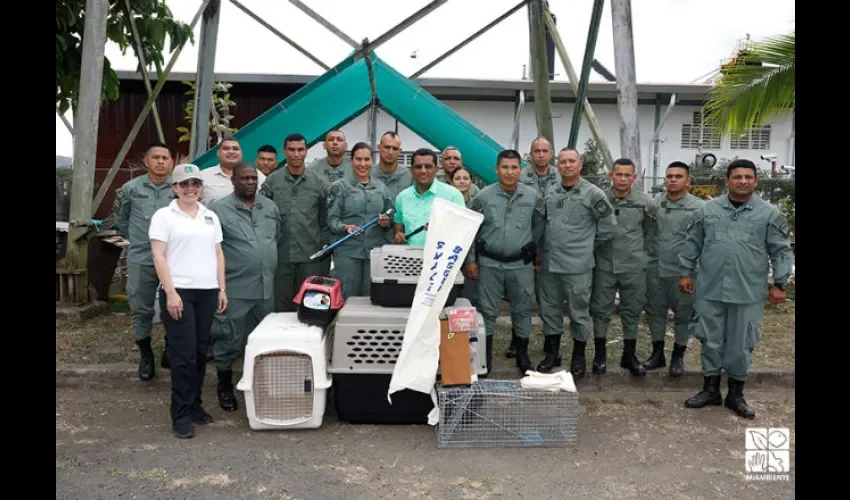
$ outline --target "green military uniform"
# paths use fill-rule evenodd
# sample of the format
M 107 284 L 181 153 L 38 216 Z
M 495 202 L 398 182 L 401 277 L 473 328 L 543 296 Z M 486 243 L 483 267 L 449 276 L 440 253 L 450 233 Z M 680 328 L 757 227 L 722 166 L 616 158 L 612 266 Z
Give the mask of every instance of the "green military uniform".
M 550 165 L 546 174 L 541 176 L 534 170 L 533 166 L 529 166 L 524 168 L 520 176 L 520 183 L 524 184 L 536 190 L 539 196 L 538 203 L 538 208 L 542 215 L 544 212 L 544 202 L 547 190 L 549 186 L 559 183 L 561 178 L 556 168 Z M 512 343 L 505 352 L 506 357 L 512 358 L 516 354 L 517 337 L 514 335 L 512 339 Z M 535 271 L 535 285 L 536 301 L 539 307 L 540 297 L 540 273 Z
M 374 165 L 371 171 L 371 179 L 379 181 L 386 187 L 388 195 L 392 201 L 394 207 L 396 198 L 401 191 L 414 184 L 414 180 L 408 168 L 397 167 L 395 171 L 391 173 L 387 173 L 382 171 L 379 163 Z M 393 231 L 391 230 L 384 234 L 385 240 L 384 244 L 394 244 L 394 238 Z
M 769 293 L 768 282 L 769 265 L 773 270 L 774 282 L 781 285 L 786 283 L 792 271 L 793 259 L 787 222 L 776 207 L 754 194 L 737 208 L 726 195 L 707 201 L 696 211 L 687 228 L 687 237 L 679 258 L 681 276 L 696 276 L 694 287 L 696 298 L 691 323 L 692 334 L 702 343 L 701 360 L 706 389 L 685 404 L 692 407 L 719 403 L 719 385 L 721 369 L 727 371 L 730 391 L 725 404 L 747 417 L 755 416 L 743 401 L 743 386 L 748 377 L 753 348 L 760 342 L 764 303 Z
M 649 247 L 649 259 L 646 272 L 647 294 L 645 310 L 653 344 L 653 355 L 643 364 L 648 370 L 666 365 L 663 350 L 668 319 L 668 309 L 674 310 L 674 347 L 671 360 L 671 376 L 681 376 L 683 368 L 683 357 L 689 338 L 688 324 L 693 307 L 693 295 L 680 292 L 678 284 L 680 275 L 679 266 L 679 255 L 684 245 L 688 219 L 705 203 L 699 198 L 687 192 L 682 198 L 673 201 L 663 194 L 654 200 L 656 218 L 650 238 Z
M 606 222 L 605 231 L 611 234 L 610 238 L 598 244 L 595 250 L 595 265 L 590 306 L 596 339 L 605 339 L 612 316 L 616 291 L 620 293 L 620 314 L 623 331 L 624 348 L 621 366 L 630 369 L 634 375 L 645 376 L 645 370 L 635 356 L 637 332 L 640 314 L 646 302 L 646 268 L 648 257 L 647 240 L 655 219 L 655 207 L 648 195 L 633 188 L 625 198 L 617 198 L 610 186 L 605 192 L 614 210 L 614 220 Z M 594 372 L 604 372 L 605 359 L 600 355 L 605 342 L 601 340 L 596 343 L 597 350 L 594 362 Z
M 313 170 L 305 169 L 301 175 L 293 176 L 287 167 L 273 172 L 266 180 L 260 190 L 260 194 L 273 200 L 279 210 L 281 222 L 281 237 L 278 244 L 278 267 L 275 279 L 275 312 L 289 312 L 297 310 L 293 300 L 307 277 L 322 274 L 322 261 L 311 261 L 309 257 L 329 243 L 329 234 L 327 226 L 327 189 L 321 177 Z
M 154 312 L 154 304 L 159 281 L 154 266 L 148 232 L 151 218 L 156 211 L 170 204 L 175 196 L 171 186 L 173 179 L 169 176 L 162 184 L 154 184 L 147 174 L 130 180 L 117 190 L 113 210 L 116 223 L 121 233 L 128 239 L 130 244 L 127 251 L 128 278 L 127 283 L 128 302 L 131 310 L 132 328 L 134 339 L 139 341 L 150 337 Z
M 589 306 L 595 262 L 594 248 L 596 240 L 603 240 L 611 236 L 604 231 L 613 215 L 613 209 L 603 190 L 581 177 L 577 184 L 567 190 L 561 182 L 549 186 L 545 195 L 544 212 L 546 220 L 541 267 L 540 288 L 540 314 L 544 327 L 547 356 L 538 366 L 538 371 L 547 372 L 560 364 L 558 352 L 563 331 L 563 302 L 567 302 L 570 328 L 574 342 L 572 372 L 574 377 L 582 377 L 585 369 L 584 347 L 590 336 Z
M 225 260 L 225 279 L 228 301 L 228 307 L 224 312 L 215 316 L 212 334 L 216 368 L 220 370 L 229 370 L 244 348 L 248 335 L 266 315 L 274 311 L 274 279 L 278 264 L 277 245 L 281 235 L 280 212 L 272 201 L 261 195 L 256 196 L 253 208 L 247 206 L 233 194 L 213 203 L 210 208 L 221 220 L 223 236 L 222 249 Z
M 318 174 L 328 187 L 335 182 L 343 177 L 352 175 L 352 164 L 350 160 L 346 158 L 341 164 L 335 167 L 330 165 L 327 157 L 315 160 L 306 167 Z
M 370 180 L 366 185 L 351 176 L 335 182 L 331 185 L 328 195 L 328 226 L 333 239 L 337 240 L 349 234 L 343 229 L 345 225 L 361 226 L 394 206 L 385 186 L 380 181 Z M 343 294 L 346 299 L 353 296 L 369 296 L 371 280 L 370 263 L 370 253 L 372 249 L 383 245 L 386 241 L 385 233 L 393 231 L 390 227 L 385 228 L 375 224 L 359 235 L 349 238 L 334 249 L 334 268 L 331 275 L 341 281 Z
M 537 209 L 538 197 L 536 191 L 519 183 L 514 192 L 509 194 L 497 183 L 484 188 L 470 203 L 470 209 L 483 214 L 484 218 L 478 234 L 476 248 L 467 254 L 467 262 L 477 262 L 479 271 L 479 304 L 488 337 L 493 335 L 502 298 L 507 295 L 510 303 L 512 324 L 521 343 L 520 350 L 525 352 L 527 362 L 527 347 L 531 332 L 531 312 L 534 299 L 534 263 L 532 259 L 536 255 L 536 246 L 540 239 L 544 225 L 542 215 Z M 531 368 L 529 361 L 526 366 L 520 366 L 524 371 Z M 531 251 L 527 246 L 533 242 L 535 251 Z M 493 343 L 488 340 L 488 346 Z
M 330 165 L 327 157 L 323 157 L 312 162 L 306 168 L 315 171 L 324 182 L 326 191 L 334 182 L 345 177 L 351 177 L 353 174 L 353 167 L 350 159 L 344 158 L 341 164 L 335 167 Z M 319 260 L 322 275 L 329 275 L 330 271 L 332 254 L 326 254 Z

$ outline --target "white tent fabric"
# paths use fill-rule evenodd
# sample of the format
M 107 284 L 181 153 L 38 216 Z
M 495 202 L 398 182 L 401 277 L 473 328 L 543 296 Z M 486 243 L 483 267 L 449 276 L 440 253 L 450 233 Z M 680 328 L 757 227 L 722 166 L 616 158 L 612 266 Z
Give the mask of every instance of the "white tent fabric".
M 440 335 L 439 316 L 444 307 L 453 284 L 483 220 L 483 215 L 445 200 L 436 199 L 432 206 L 423 254 L 423 266 L 406 326 L 401 352 L 396 363 L 388 391 L 388 401 L 392 405 L 392 394 L 405 389 L 430 394 L 436 405 L 435 381 L 438 368 Z M 428 418 L 433 426 L 436 422 L 436 410 Z

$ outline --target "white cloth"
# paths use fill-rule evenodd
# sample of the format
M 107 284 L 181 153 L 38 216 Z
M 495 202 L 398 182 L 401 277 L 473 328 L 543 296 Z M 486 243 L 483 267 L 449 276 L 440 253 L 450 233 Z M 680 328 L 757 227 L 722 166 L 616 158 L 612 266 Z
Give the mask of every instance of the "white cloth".
M 402 350 L 395 365 L 388 392 L 388 402 L 392 404 L 391 394 L 406 389 L 431 395 L 436 406 L 429 416 L 429 423 L 435 426 L 438 416 L 435 385 L 439 359 L 440 328 L 439 317 L 460 269 L 483 220 L 483 215 L 438 197 L 433 204 L 429 220 L 429 228 L 424 246 L 422 271 L 416 289 L 412 306 L 405 329 Z
M 192 289 L 212 289 L 219 288 L 217 272 L 216 244 L 221 243 L 223 238 L 221 224 L 217 215 L 199 202 L 195 219 L 180 210 L 177 204 L 177 200 L 173 200 L 169 205 L 156 211 L 152 217 L 149 229 L 149 239 L 165 242 L 167 247 L 167 263 L 172 282 L 175 288 Z
M 208 206 L 214 202 L 227 196 L 233 192 L 233 187 L 231 177 L 222 172 L 220 165 L 201 170 L 200 175 L 204 184 L 199 202 Z M 261 187 L 267 177 L 257 169 L 258 179 L 257 190 Z
M 532 370 L 528 370 L 525 377 L 520 380 L 520 383 L 523 388 L 531 389 L 546 390 L 554 392 L 562 391 L 573 392 L 577 392 L 573 377 L 570 372 L 563 370 L 553 373 L 540 373 Z

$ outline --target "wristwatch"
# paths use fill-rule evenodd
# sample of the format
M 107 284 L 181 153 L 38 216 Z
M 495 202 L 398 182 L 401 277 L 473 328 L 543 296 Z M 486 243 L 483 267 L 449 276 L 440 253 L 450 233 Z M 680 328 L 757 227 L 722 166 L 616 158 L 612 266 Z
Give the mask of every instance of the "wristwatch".
M 787 284 L 781 283 L 783 284 L 775 283 L 774 282 L 774 287 L 779 289 L 783 291 L 786 291 L 787 288 Z

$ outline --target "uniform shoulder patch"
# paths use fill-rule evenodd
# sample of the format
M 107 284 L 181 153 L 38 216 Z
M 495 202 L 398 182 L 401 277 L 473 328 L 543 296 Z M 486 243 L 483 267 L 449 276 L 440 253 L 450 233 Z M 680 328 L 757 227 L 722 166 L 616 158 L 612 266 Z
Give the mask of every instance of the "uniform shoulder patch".
M 612 212 L 611 206 L 605 198 L 600 198 L 594 205 L 594 209 L 600 217 L 605 217 L 609 216 Z
M 787 220 L 784 216 L 780 214 L 776 218 L 774 224 L 781 233 L 787 238 L 790 234 L 790 226 Z

